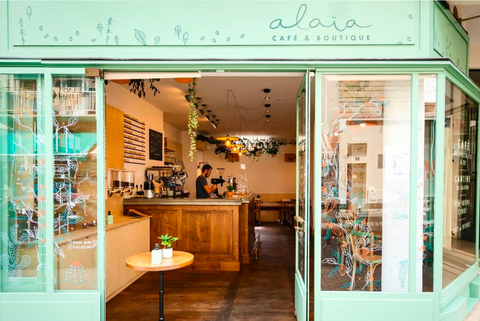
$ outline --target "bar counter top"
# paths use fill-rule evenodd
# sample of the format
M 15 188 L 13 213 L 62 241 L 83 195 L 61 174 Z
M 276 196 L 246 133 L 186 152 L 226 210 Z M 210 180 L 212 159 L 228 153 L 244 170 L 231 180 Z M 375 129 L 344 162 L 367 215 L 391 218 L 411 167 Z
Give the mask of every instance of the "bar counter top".
M 138 198 L 124 199 L 124 205 L 133 205 L 142 206 L 147 205 L 166 206 L 170 205 L 179 206 L 213 206 L 238 206 L 242 204 L 249 203 L 254 196 L 254 193 L 250 193 L 245 196 L 236 196 L 235 194 L 233 199 L 214 198 L 205 199 L 187 198 L 176 198 L 172 197 L 164 198 L 154 198 L 150 199 L 144 198 Z

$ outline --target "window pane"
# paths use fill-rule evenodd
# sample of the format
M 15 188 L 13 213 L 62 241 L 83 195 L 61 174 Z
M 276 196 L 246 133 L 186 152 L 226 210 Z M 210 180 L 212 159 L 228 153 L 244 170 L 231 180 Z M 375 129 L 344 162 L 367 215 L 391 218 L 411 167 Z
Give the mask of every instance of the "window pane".
M 419 137 L 417 171 L 419 180 L 423 183 L 417 185 L 417 227 L 421 233 L 417 234 L 417 292 L 433 292 L 433 268 L 434 220 L 435 216 L 434 213 L 435 153 L 435 130 L 437 91 L 437 80 L 436 75 L 419 75 L 419 107 L 418 111 L 419 125 Z
M 44 168 L 45 163 L 44 118 L 45 114 L 42 104 L 42 77 L 33 75 L 0 75 L 0 135 L 2 143 L 0 145 L 0 189 L 0 292 L 34 292 L 45 291 L 45 185 Z
M 322 128 L 322 270 L 322 291 L 339 290 L 401 292 L 408 292 L 409 242 L 409 217 L 411 92 L 411 75 L 329 75 L 323 77 Z
M 97 179 L 96 156 L 96 123 L 95 84 L 94 79 L 67 76 L 53 78 L 54 93 L 53 147 L 54 157 L 54 215 L 55 237 L 54 235 L 56 257 L 55 272 L 55 289 L 60 290 L 91 290 L 97 288 L 97 197 L 96 193 Z
M 477 138 L 478 104 L 469 97 L 457 87 L 447 81 L 446 87 L 445 116 L 445 173 L 444 208 L 443 287 L 451 283 L 454 279 L 471 266 L 475 261 L 476 209 L 476 167 L 477 153 L 476 146 Z

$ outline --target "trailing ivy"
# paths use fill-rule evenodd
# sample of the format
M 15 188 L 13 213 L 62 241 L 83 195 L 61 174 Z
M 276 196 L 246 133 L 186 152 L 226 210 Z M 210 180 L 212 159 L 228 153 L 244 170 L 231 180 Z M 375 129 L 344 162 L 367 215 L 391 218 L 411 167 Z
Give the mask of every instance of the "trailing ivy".
M 190 85 L 189 83 L 188 96 L 187 101 L 189 102 L 188 123 L 188 133 L 190 137 L 190 142 L 189 157 L 192 162 L 194 159 L 194 155 L 196 151 L 196 142 L 198 123 L 198 117 L 196 109 L 196 83 L 197 79 L 195 77 Z

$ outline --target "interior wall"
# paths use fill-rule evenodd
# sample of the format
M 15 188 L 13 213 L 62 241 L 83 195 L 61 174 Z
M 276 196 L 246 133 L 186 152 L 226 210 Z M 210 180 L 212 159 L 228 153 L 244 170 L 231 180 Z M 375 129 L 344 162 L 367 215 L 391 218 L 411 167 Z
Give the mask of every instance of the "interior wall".
M 148 135 L 149 129 L 164 133 L 163 112 L 154 106 L 141 99 L 129 92 L 129 90 L 116 83 L 110 82 L 106 88 L 106 104 L 107 104 L 123 112 L 144 122 L 145 122 L 145 128 L 146 138 L 145 142 L 146 154 L 146 158 L 145 165 L 140 165 L 125 163 L 125 169 L 134 171 L 136 172 L 135 183 L 137 185 L 143 184 L 145 180 L 145 169 L 154 166 L 160 166 L 164 165 L 164 161 L 150 160 L 149 157 L 149 148 Z
M 176 128 L 172 126 L 167 123 L 163 123 L 164 134 L 164 138 L 165 137 L 172 141 L 176 142 L 180 144 L 182 143 L 182 136 L 181 131 Z M 185 121 L 185 124 L 187 124 L 187 118 Z
M 215 154 L 213 148 L 209 151 L 196 151 L 193 163 L 188 159 L 189 143 L 188 133 L 183 132 L 183 146 L 184 162 L 189 178 L 187 179 L 185 188 L 190 192 L 192 198 L 196 198 L 195 183 L 196 177 L 200 174 L 197 165 L 201 162 L 208 162 L 214 169 L 211 177 L 217 177 L 216 168 L 225 168 L 225 177 L 231 174 L 239 181 L 240 177 L 245 171 L 240 168 L 240 164 L 244 163 L 246 167 L 246 173 L 248 185 L 248 190 L 258 194 L 296 194 L 296 162 L 285 162 L 284 157 L 285 153 L 295 153 L 295 146 L 289 145 L 280 147 L 279 153 L 274 158 L 264 154 L 260 157 L 258 161 L 252 162 L 252 158 L 241 157 L 239 162 L 231 163 Z M 226 184 L 219 188 L 219 193 L 226 191 Z

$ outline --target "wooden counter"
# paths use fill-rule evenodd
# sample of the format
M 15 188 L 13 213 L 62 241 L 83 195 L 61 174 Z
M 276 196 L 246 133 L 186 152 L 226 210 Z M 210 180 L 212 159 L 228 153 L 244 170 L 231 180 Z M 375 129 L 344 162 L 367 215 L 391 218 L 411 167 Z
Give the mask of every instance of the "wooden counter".
M 228 271 L 240 271 L 241 265 L 249 263 L 249 254 L 255 237 L 254 232 L 253 193 L 249 197 L 231 200 L 221 199 L 209 199 L 205 200 L 187 199 L 136 199 L 124 200 L 124 214 L 128 213 L 131 208 L 152 217 L 150 232 L 150 248 L 153 249 L 156 243 L 160 244 L 159 236 L 167 233 L 179 237 L 178 241 L 173 244 L 174 250 L 190 252 L 195 256 L 195 261 L 191 268 L 199 270 Z

